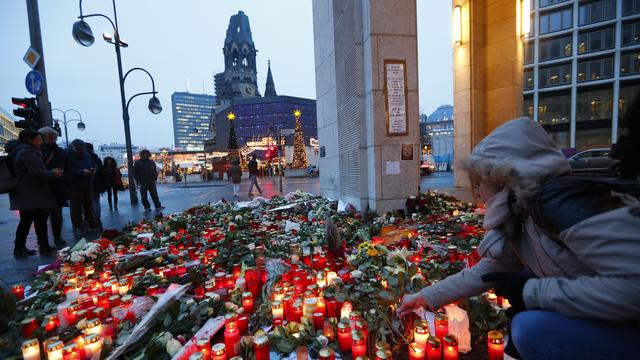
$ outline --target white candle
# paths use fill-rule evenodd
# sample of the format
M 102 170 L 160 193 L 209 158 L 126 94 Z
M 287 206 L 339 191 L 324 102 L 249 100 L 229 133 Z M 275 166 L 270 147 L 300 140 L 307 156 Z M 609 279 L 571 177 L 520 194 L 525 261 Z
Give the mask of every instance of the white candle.
M 103 338 L 98 334 L 90 334 L 84 337 L 84 348 L 87 359 L 99 359 L 103 344 Z
M 327 282 L 326 280 L 327 285 L 332 285 L 334 280 L 338 277 L 337 276 L 336 272 L 332 271 L 329 271 L 327 274 Z
M 47 360 L 62 360 L 63 358 L 62 350 L 65 344 L 61 341 L 57 341 L 51 343 L 47 345 Z
M 345 318 L 349 319 L 349 316 L 352 310 L 352 304 L 349 302 L 344 302 L 341 309 L 341 315 L 340 313 L 341 318 Z
M 40 350 L 39 341 L 36 339 L 30 339 L 22 342 L 22 354 L 24 360 L 41 360 L 40 354 Z

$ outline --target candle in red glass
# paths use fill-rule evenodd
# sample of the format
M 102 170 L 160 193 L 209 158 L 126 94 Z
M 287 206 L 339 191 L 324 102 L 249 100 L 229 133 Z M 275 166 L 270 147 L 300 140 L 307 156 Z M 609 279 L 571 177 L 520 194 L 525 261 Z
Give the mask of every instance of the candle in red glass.
M 441 338 L 445 336 L 448 332 L 448 319 L 446 315 L 447 314 L 440 313 L 436 313 L 435 316 L 435 332 L 436 332 L 435 336 Z
M 17 284 L 12 286 L 11 291 L 16 299 L 17 301 L 24 299 L 24 286 L 20 284 Z
M 327 317 L 332 318 L 337 318 L 339 314 L 338 309 L 338 302 L 334 299 L 329 299 L 326 301 L 327 313 Z
M 351 337 L 351 328 L 349 323 L 341 321 L 338 325 L 338 343 L 340 351 L 350 351 L 351 349 L 352 338 Z
M 458 340 L 453 334 L 448 334 L 443 337 L 442 345 L 443 351 L 443 360 L 458 360 Z
M 489 331 L 487 340 L 488 350 L 488 360 L 504 360 L 504 339 L 503 334 L 499 331 Z
M 368 326 L 365 320 L 357 320 L 355 324 L 355 329 L 362 332 L 363 336 L 364 336 L 365 342 L 367 342 L 368 336 Z
M 249 321 L 249 317 L 248 316 L 243 314 L 243 315 L 238 316 L 237 323 L 241 336 L 247 333 Z
M 292 306 L 291 310 L 293 314 L 292 321 L 300 323 L 303 313 L 303 305 L 302 301 L 298 300 L 296 300 L 292 305 Z
M 254 337 L 254 351 L 256 360 L 269 360 L 269 355 L 270 349 L 269 344 L 268 337 L 264 335 L 261 335 Z
M 23 337 L 27 339 L 32 337 L 33 332 L 37 329 L 38 326 L 35 318 L 26 318 L 21 322 L 21 326 L 23 335 Z
M 247 313 L 252 313 L 253 311 L 253 304 L 254 306 L 253 296 L 251 292 L 244 292 L 242 295 L 242 306 L 246 314 Z
M 235 287 L 235 279 L 233 275 L 231 274 L 227 274 L 225 277 L 225 284 L 227 289 L 229 290 L 233 290 Z
M 314 327 L 316 330 L 320 330 L 323 328 L 324 324 L 324 314 L 320 312 L 317 312 L 313 313 L 313 323 Z
M 351 332 L 352 337 L 351 348 L 352 356 L 354 359 L 360 356 L 366 356 L 367 351 L 366 342 L 362 332 L 356 330 Z
M 46 320 L 45 328 L 44 326 L 45 331 L 50 332 L 54 330 L 59 326 L 58 319 L 58 315 L 56 314 L 51 314 L 46 317 L 47 322 Z
M 228 325 L 230 325 L 226 327 L 224 333 L 225 347 L 227 351 L 227 356 L 232 357 L 236 355 L 237 346 L 240 341 L 240 332 L 235 322 Z
M 98 306 L 105 309 L 107 312 L 110 308 L 109 297 L 109 293 L 105 292 L 101 292 L 103 293 L 98 294 L 98 301 L 97 306 Z
M 219 343 L 212 346 L 211 356 L 211 360 L 226 360 L 227 356 L 225 344 Z
M 424 360 L 425 358 L 425 350 L 421 345 L 414 342 L 410 344 L 409 344 L 408 348 L 409 352 L 409 359 L 412 360 Z
M 232 274 L 235 279 L 236 279 L 240 276 L 241 272 L 241 264 L 240 264 L 237 263 L 232 265 Z
M 391 360 L 392 358 L 392 352 L 389 350 L 385 349 L 381 349 L 376 351 L 376 360 Z
M 214 274 L 215 284 L 216 289 L 221 289 L 225 288 L 225 283 L 226 285 L 225 278 L 226 274 L 223 272 L 218 272 Z
M 201 338 L 196 341 L 196 351 L 201 353 L 205 356 L 204 357 L 205 360 L 209 360 L 211 356 L 211 347 L 210 342 L 208 338 Z
M 427 343 L 427 347 L 426 360 L 440 360 L 441 358 L 441 342 L 439 338 L 435 337 L 429 337 Z
M 329 320 L 325 320 L 323 326 L 323 335 L 332 342 L 335 337 L 335 332 L 334 327 Z
M 323 347 L 325 348 L 320 349 L 319 354 L 319 360 L 333 360 L 335 359 L 334 350 L 328 347 Z

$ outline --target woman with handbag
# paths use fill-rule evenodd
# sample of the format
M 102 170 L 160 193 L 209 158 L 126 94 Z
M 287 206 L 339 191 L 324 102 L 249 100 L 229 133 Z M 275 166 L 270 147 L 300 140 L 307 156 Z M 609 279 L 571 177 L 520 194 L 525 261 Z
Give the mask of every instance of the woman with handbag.
M 115 159 L 112 157 L 104 157 L 104 170 L 106 181 L 106 185 L 108 196 L 108 200 L 110 211 L 118 211 L 118 191 L 124 191 L 121 172 L 117 166 Z

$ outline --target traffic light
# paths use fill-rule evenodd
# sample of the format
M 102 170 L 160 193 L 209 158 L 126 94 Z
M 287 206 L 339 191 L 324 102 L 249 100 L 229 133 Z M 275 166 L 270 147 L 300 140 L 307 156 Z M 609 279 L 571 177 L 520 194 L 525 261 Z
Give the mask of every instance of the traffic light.
M 25 129 L 29 128 L 33 129 L 37 129 L 41 127 L 41 122 L 39 108 L 36 101 L 36 98 L 20 98 L 12 97 L 12 103 L 20 107 L 13 110 L 13 114 L 18 117 L 24 118 L 24 120 L 20 120 L 15 122 L 15 127 Z
M 58 136 L 62 136 L 62 131 L 60 126 L 59 121 L 54 121 L 54 123 L 52 127 L 58 134 Z

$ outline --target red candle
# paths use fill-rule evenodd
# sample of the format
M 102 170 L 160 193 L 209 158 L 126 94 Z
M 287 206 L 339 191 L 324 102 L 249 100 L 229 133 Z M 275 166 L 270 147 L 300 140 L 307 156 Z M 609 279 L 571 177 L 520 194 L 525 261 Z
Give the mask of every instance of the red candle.
M 313 323 L 314 327 L 316 330 L 320 330 L 323 328 L 324 322 L 324 314 L 320 312 L 317 312 L 313 313 Z
M 427 349 L 426 360 L 440 360 L 441 358 L 441 343 L 439 338 L 435 337 L 429 337 L 427 343 Z
M 237 347 L 240 341 L 240 332 L 235 322 L 231 323 L 228 323 L 226 328 L 224 332 L 225 346 L 227 350 L 227 356 L 232 357 L 236 355 Z
M 246 334 L 248 329 L 249 320 L 248 316 L 243 314 L 243 315 L 238 316 L 237 322 L 239 330 L 241 335 Z
M 332 342 L 335 337 L 335 331 L 333 326 L 330 321 L 326 320 L 325 321 L 323 325 L 323 335 Z
M 253 309 L 254 302 L 253 300 L 253 296 L 251 292 L 244 292 L 242 295 L 242 306 L 245 312 L 245 313 L 249 314 L 252 313 Z
M 504 356 L 504 339 L 503 334 L 499 331 L 489 331 L 487 339 L 488 351 L 488 360 L 503 360 Z
M 23 335 L 23 338 L 27 339 L 31 338 L 33 333 L 37 328 L 38 326 L 35 318 L 26 318 L 21 322 L 21 326 Z
M 351 345 L 352 341 L 351 336 L 351 328 L 349 324 L 345 322 L 340 322 L 338 325 L 338 341 L 339 349 L 344 352 L 345 351 L 351 351 Z
M 334 350 L 328 347 L 323 347 L 325 348 L 320 349 L 319 354 L 319 360 L 333 360 L 335 359 Z
M 211 356 L 211 347 L 210 342 L 208 338 L 201 338 L 197 340 L 196 344 L 197 352 L 201 352 L 204 356 L 204 360 L 209 360 Z
M 367 351 L 366 344 L 364 337 L 361 331 L 357 330 L 352 331 L 352 339 L 351 346 L 352 358 L 356 358 L 359 356 L 366 356 Z
M 455 336 L 451 334 L 448 334 L 443 337 L 443 360 L 458 360 L 458 342 Z
M 339 316 L 338 307 L 338 302 L 334 299 L 330 299 L 326 301 L 327 307 L 327 317 L 332 318 L 336 318 Z
M 256 360 L 269 360 L 269 350 L 270 352 L 268 337 L 264 335 L 259 335 L 254 338 L 254 351 Z
M 69 325 L 70 326 L 74 325 L 77 321 L 77 313 L 80 309 L 80 305 L 76 303 L 71 303 L 71 304 L 67 306 L 67 311 L 66 309 L 67 317 L 67 321 Z
M 425 358 L 425 350 L 421 345 L 414 342 L 408 345 L 409 352 L 409 359 L 412 360 L 424 360 Z
M 20 284 L 17 284 L 12 286 L 11 291 L 16 299 L 16 300 L 20 301 L 20 300 L 24 299 L 24 286 Z
M 216 289 L 221 289 L 225 288 L 225 278 L 226 274 L 223 272 L 218 272 L 214 274 L 215 281 L 215 285 Z
M 392 352 L 389 350 L 385 349 L 381 349 L 376 351 L 376 360 L 388 360 L 392 359 Z
M 211 360 L 226 360 L 227 358 L 226 349 L 225 344 L 219 343 L 214 345 L 213 345 L 211 353 Z
M 237 263 L 232 265 L 232 273 L 234 278 L 236 279 L 240 276 L 241 272 L 241 264 L 240 264 Z
M 47 316 L 47 321 L 45 325 L 45 331 L 50 332 L 54 330 L 59 326 L 58 315 L 56 314 L 52 314 Z
M 446 315 L 442 313 L 436 313 L 435 316 L 435 327 L 436 337 L 438 337 L 442 339 L 448 332 L 448 319 Z
M 292 321 L 300 323 L 303 313 L 303 306 L 302 301 L 298 300 L 296 300 L 292 305 L 292 310 L 293 316 Z

